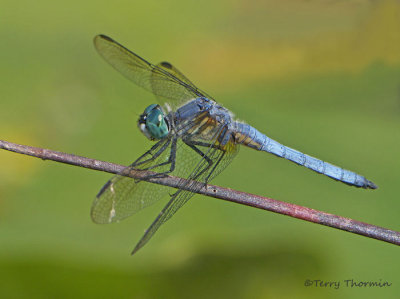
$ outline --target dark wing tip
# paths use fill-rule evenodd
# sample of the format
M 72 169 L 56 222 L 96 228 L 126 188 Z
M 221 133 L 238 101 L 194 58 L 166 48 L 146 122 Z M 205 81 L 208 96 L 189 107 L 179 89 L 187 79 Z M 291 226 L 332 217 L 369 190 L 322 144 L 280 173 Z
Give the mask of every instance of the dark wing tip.
M 168 62 L 164 62 L 166 61 L 162 62 L 161 61 L 160 65 L 168 69 L 172 69 L 173 68 L 171 64 Z
M 95 36 L 95 40 L 100 38 L 108 41 L 112 41 L 114 40 L 109 37 L 103 34 L 100 34 Z
M 94 45 L 97 47 L 98 43 L 102 41 L 111 42 L 111 43 L 115 43 L 115 41 L 109 37 L 105 35 L 101 34 L 97 35 L 96 35 L 93 40 Z

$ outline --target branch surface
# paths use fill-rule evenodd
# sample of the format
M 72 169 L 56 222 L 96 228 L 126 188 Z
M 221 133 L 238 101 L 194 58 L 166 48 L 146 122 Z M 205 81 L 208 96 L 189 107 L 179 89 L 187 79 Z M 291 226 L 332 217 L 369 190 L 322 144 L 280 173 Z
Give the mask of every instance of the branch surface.
M 289 216 L 295 218 L 334 228 L 372 238 L 397 245 L 400 245 L 400 232 L 332 214 L 270 198 L 212 185 L 206 185 L 196 193 L 228 201 L 269 211 Z M 75 155 L 46 149 L 18 144 L 0 140 L 0 148 L 10 151 L 39 158 L 45 160 L 49 160 L 91 169 L 116 174 L 121 173 L 126 166 L 116 164 Z M 147 181 L 153 183 L 176 188 L 182 185 L 182 178 L 172 176 L 168 176 L 161 178 L 149 178 L 150 171 L 137 171 L 133 170 L 123 175 L 130 177 Z

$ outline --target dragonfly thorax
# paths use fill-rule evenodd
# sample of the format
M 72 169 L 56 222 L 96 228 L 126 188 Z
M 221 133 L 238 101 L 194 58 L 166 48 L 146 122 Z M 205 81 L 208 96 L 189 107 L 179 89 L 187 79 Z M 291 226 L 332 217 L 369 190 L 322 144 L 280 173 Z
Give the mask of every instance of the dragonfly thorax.
M 138 126 L 140 130 L 148 139 L 152 140 L 156 140 L 164 138 L 168 134 L 169 130 L 168 123 L 162 110 L 160 106 L 156 104 L 152 104 L 145 109 L 144 113 L 140 115 L 138 122 Z

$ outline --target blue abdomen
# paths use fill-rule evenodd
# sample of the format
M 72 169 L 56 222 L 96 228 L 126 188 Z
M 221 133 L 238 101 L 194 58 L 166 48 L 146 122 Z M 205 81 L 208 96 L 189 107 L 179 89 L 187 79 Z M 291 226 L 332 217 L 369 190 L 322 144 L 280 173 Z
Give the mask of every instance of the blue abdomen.
M 245 145 L 260 151 L 264 151 L 286 159 L 317 172 L 344 183 L 358 187 L 365 188 L 376 189 L 377 187 L 374 183 L 368 180 L 364 177 L 351 171 L 341 168 L 313 157 L 300 152 L 296 150 L 283 145 L 261 133 L 250 125 L 237 122 L 233 123 L 234 135 L 236 143 Z

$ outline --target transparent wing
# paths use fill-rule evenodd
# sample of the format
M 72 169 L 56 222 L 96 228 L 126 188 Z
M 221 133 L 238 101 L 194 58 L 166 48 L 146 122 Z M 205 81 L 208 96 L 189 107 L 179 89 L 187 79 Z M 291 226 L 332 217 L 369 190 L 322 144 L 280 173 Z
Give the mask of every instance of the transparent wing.
M 172 143 L 171 139 L 164 139 L 158 143 L 133 163 L 124 169 L 120 174 L 113 177 L 105 184 L 96 197 L 92 205 L 91 212 L 91 217 L 94 222 L 102 224 L 117 222 L 126 218 L 134 214 L 140 210 L 153 204 L 165 196 L 174 192 L 170 187 L 150 183 L 143 181 L 133 179 L 122 174 L 128 173 L 133 169 L 140 170 L 147 169 L 159 173 L 165 173 L 170 171 L 171 165 L 168 161 L 172 152 Z M 186 145 L 179 139 L 177 143 L 175 155 L 177 158 L 175 168 L 170 174 L 179 177 L 185 178 L 189 176 L 196 164 L 202 157 L 190 149 L 186 149 Z
M 223 147 L 221 147 L 216 143 L 209 145 L 197 145 L 196 148 L 203 152 L 207 158 L 203 157 L 199 159 L 192 171 L 188 177 L 189 181 L 181 182 L 179 189 L 173 196 L 145 233 L 136 246 L 131 254 L 135 253 L 147 243 L 158 229 L 163 224 L 175 214 L 177 210 L 183 206 L 194 194 L 193 192 L 199 190 L 216 176 L 231 162 L 240 148 L 233 142 L 230 142 Z M 185 150 L 189 155 L 193 155 L 194 150 L 185 144 Z M 182 164 L 182 160 L 177 163 Z M 210 161 L 212 162 L 210 167 Z
M 176 108 L 182 103 L 194 98 L 201 97 L 207 97 L 209 96 L 200 90 L 189 80 L 185 76 L 169 63 L 163 62 L 156 66 L 145 60 L 110 38 L 104 35 L 97 35 L 94 39 L 94 45 L 101 56 L 112 66 L 127 78 L 133 82 L 151 92 L 157 96 L 161 104 L 169 103 L 172 108 Z
M 181 90 L 180 91 L 181 87 L 177 87 L 175 83 L 170 84 L 166 85 L 165 80 L 159 80 L 160 77 L 153 72 L 152 83 L 153 89 L 161 91 L 168 96 L 164 96 L 164 100 L 159 94 L 159 99 L 163 104 L 176 95 L 180 95 L 175 97 L 179 100 L 172 104 L 172 108 L 178 108 L 179 105 L 195 97 L 205 97 L 215 101 L 212 97 L 203 91 L 198 88 L 174 66 L 168 62 L 162 62 L 156 65 L 156 67 L 160 68 L 185 84 L 185 86 L 190 88 L 188 95 L 186 90 L 184 94 L 180 94 Z
M 170 140 L 164 140 L 160 142 L 131 165 L 124 169 L 121 174 L 113 177 L 105 184 L 96 197 L 92 205 L 91 212 L 91 217 L 94 222 L 103 224 L 108 223 L 117 222 L 156 202 L 164 196 L 168 194 L 170 188 L 160 185 L 153 184 L 143 181 L 139 181 L 122 175 L 123 173 L 127 173 L 132 169 L 144 169 L 150 167 L 154 167 L 150 170 L 162 173 L 168 170 L 169 164 L 158 166 L 168 160 L 170 152 Z M 149 160 L 150 156 L 160 153 L 157 159 Z M 147 160 L 149 161 L 138 166 L 133 166 Z

